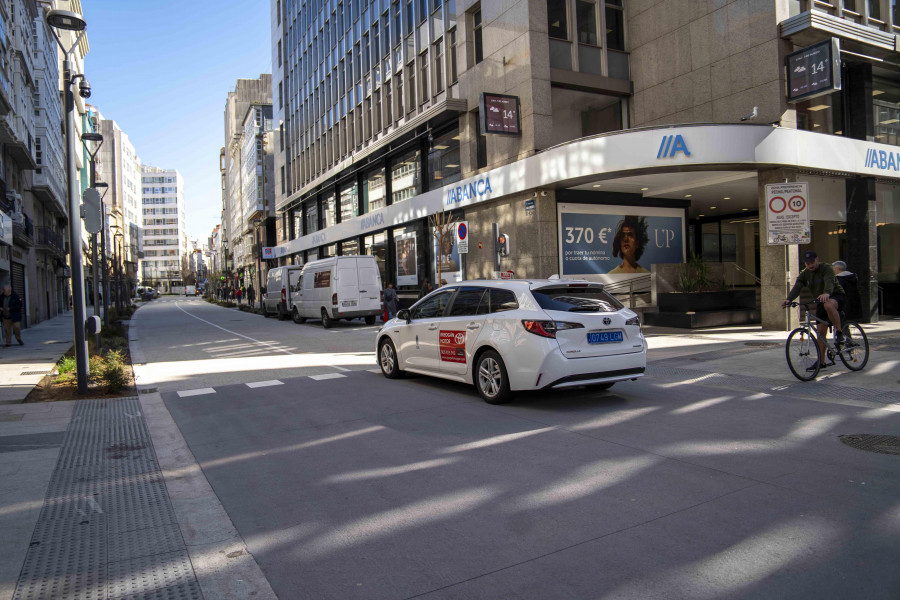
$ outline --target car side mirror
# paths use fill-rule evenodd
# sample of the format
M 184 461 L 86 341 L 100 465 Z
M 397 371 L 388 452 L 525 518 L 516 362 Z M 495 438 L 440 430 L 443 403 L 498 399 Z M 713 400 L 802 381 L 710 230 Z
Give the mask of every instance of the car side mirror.
M 405 320 L 408 324 L 412 322 L 411 321 L 410 311 L 406 309 L 402 309 L 397 312 L 397 318 Z

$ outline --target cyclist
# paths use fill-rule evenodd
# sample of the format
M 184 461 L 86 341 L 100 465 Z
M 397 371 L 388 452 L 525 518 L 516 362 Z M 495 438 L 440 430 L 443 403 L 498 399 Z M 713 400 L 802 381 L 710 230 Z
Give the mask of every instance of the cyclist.
M 811 250 L 804 253 L 804 263 L 806 268 L 800 273 L 795 284 L 781 306 L 786 307 L 799 296 L 802 288 L 807 286 L 818 301 L 816 313 L 817 318 L 830 321 L 834 327 L 836 344 L 840 346 L 844 341 L 839 314 L 845 305 L 846 299 L 845 293 L 838 280 L 831 264 L 819 262 L 816 251 Z M 817 322 L 817 341 L 823 361 L 818 368 L 825 368 L 824 358 L 826 354 L 825 345 L 825 338 L 827 330 L 827 322 Z M 818 367 L 814 365 L 806 370 L 813 371 Z

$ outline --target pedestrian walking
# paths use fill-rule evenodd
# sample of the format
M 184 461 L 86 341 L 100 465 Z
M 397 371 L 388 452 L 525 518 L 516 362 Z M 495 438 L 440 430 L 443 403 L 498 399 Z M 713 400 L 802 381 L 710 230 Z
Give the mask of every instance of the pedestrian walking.
M 243 295 L 243 292 L 242 288 L 237 288 L 235 292 L 235 297 L 237 302 L 240 303 Z
M 252 285 L 252 283 L 247 289 L 247 294 L 248 304 L 252 306 L 254 304 L 255 298 L 255 291 Z
M 384 307 L 387 314 L 388 320 L 392 319 L 397 314 L 399 299 L 397 293 L 394 289 L 392 283 L 388 283 L 383 295 L 384 303 Z
M 12 290 L 9 284 L 3 286 L 0 298 L 0 310 L 2 310 L 2 321 L 5 338 L 5 346 L 9 348 L 14 334 L 19 345 L 24 345 L 21 335 L 22 310 L 23 304 L 20 297 Z
M 420 298 L 424 297 L 432 291 L 433 291 L 433 287 L 428 278 L 425 278 L 420 289 Z

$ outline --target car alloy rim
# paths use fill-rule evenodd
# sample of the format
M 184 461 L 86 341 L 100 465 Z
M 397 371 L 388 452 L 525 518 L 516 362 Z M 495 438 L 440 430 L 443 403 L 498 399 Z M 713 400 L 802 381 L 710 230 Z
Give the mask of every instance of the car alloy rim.
M 487 396 L 492 397 L 496 395 L 500 388 L 501 371 L 497 362 L 489 357 L 481 362 L 479 370 L 479 382 L 482 392 Z
M 386 372 L 392 372 L 394 365 L 394 360 L 392 351 L 389 344 L 385 343 L 382 347 L 381 356 L 381 363 L 382 369 Z

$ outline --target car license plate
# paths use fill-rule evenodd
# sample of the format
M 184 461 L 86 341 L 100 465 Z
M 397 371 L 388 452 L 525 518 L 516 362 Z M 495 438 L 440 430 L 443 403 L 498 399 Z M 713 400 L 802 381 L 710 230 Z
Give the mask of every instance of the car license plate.
M 621 342 L 624 340 L 622 331 L 605 331 L 601 332 L 587 332 L 587 340 L 589 344 L 599 344 Z
M 357 306 L 357 301 L 355 300 L 352 300 L 348 301 L 344 301 L 341 303 L 342 307 L 353 307 Z

